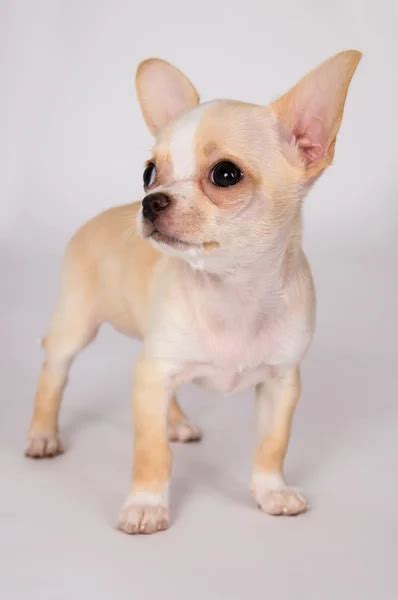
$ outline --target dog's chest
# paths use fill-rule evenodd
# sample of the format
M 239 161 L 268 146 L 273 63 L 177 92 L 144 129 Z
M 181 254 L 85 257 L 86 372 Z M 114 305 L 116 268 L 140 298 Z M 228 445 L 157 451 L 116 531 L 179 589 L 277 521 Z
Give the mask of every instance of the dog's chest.
M 161 313 L 148 344 L 150 352 L 166 361 L 171 367 L 177 384 L 192 381 L 227 394 L 260 383 L 276 368 L 297 364 L 309 343 L 311 328 L 300 304 L 290 305 L 284 293 L 255 294 L 253 287 L 249 293 L 246 288 L 233 294 L 223 289 L 215 291 L 192 285 L 189 289 L 185 288 L 184 302 L 178 306 L 169 303 L 160 305 L 165 309 Z
M 269 375 L 273 365 L 282 364 L 289 361 L 289 336 L 285 330 L 284 324 L 258 317 L 254 314 L 244 313 L 243 309 L 232 315 L 221 316 L 219 320 L 212 318 L 202 319 L 191 332 L 190 338 L 185 346 L 189 359 L 184 370 L 184 374 L 187 379 L 211 389 L 225 393 L 231 393 L 257 384 L 265 379 Z

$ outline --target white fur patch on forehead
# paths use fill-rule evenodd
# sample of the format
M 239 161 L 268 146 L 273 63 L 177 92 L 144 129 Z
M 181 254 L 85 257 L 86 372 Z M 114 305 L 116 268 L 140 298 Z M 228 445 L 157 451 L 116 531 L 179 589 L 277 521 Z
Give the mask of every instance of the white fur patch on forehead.
M 173 175 L 175 180 L 183 180 L 192 178 L 195 172 L 196 161 L 195 150 L 195 144 L 196 134 L 205 113 L 214 105 L 214 102 L 204 103 L 193 109 L 176 121 L 172 129 L 169 141 L 169 153 L 172 165 Z

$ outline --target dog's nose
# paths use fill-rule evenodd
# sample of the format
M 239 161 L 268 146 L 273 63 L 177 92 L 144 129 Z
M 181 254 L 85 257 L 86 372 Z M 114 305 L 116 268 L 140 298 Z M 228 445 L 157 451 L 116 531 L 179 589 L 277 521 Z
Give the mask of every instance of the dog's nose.
M 149 220 L 150 222 L 154 223 L 159 213 L 165 209 L 170 205 L 171 201 L 170 197 L 163 193 L 158 192 L 150 194 L 145 197 L 142 202 L 143 208 L 143 214 L 144 218 Z

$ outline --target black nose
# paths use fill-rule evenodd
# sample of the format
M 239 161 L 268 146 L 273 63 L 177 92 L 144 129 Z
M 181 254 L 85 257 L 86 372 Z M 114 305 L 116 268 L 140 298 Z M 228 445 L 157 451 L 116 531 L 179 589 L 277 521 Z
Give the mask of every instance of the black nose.
M 142 202 L 143 208 L 143 217 L 153 223 L 156 219 L 159 213 L 165 209 L 170 205 L 171 199 L 165 194 L 159 192 L 150 194 L 145 197 Z

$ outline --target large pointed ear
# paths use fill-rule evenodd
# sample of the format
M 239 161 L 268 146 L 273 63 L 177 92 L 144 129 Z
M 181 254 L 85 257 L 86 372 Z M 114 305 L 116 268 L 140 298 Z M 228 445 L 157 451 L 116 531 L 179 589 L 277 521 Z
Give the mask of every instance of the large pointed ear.
M 163 60 L 152 58 L 144 61 L 138 66 L 136 74 L 136 87 L 138 98 L 145 121 L 151 133 L 155 135 L 166 125 L 185 111 L 199 104 L 199 96 L 195 88 L 186 76 L 175 67 Z
M 345 101 L 350 82 L 361 57 L 361 53 L 355 50 L 348 50 L 340 53 L 327 60 L 308 74 L 286 94 L 273 103 L 271 107 L 278 118 L 282 140 L 282 146 L 289 158 L 294 161 L 298 161 L 304 168 L 307 176 L 311 178 L 319 175 L 322 170 L 332 162 L 336 138 L 342 119 Z

